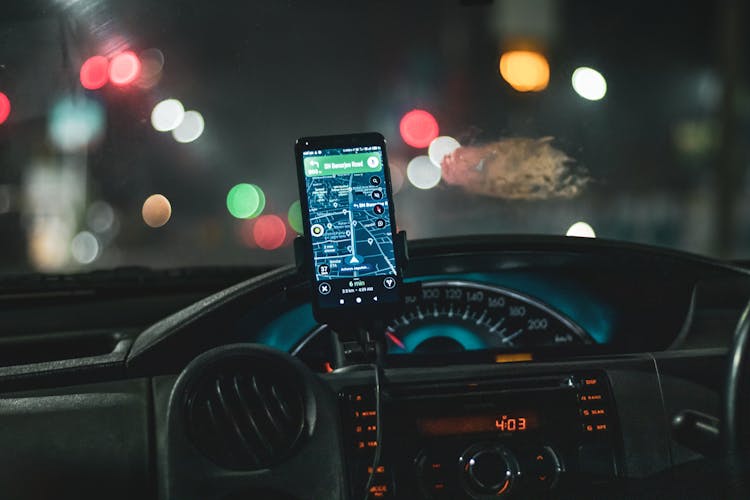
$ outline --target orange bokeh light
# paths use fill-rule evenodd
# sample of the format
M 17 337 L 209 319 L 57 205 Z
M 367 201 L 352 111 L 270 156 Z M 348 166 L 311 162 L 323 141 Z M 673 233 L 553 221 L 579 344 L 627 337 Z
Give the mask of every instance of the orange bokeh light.
M 543 90 L 548 86 L 550 75 L 550 71 L 549 64 L 545 56 L 538 52 L 523 50 L 505 52 L 500 59 L 499 68 L 501 76 L 516 90 L 520 92 L 535 92 Z

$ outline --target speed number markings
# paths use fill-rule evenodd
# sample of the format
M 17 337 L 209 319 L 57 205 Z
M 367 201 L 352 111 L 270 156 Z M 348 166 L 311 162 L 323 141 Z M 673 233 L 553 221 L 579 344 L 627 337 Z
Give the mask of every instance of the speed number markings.
M 436 281 L 423 283 L 419 292 L 405 295 L 405 308 L 403 313 L 388 324 L 387 335 L 396 351 L 420 351 L 426 345 L 445 345 L 454 349 L 485 348 L 524 349 L 545 346 L 594 343 L 592 339 L 582 328 L 544 303 L 513 290 L 464 281 Z M 444 338 L 445 342 L 435 341 Z

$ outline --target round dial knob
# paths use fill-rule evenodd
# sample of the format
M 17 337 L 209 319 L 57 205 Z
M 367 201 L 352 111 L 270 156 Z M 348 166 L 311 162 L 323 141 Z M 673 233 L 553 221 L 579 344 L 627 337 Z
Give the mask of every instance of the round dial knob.
M 511 491 L 513 484 L 519 473 L 518 463 L 512 453 L 505 447 L 494 444 L 478 444 L 470 447 L 463 454 L 460 461 L 464 486 L 467 492 L 475 499 L 494 498 L 505 495 Z

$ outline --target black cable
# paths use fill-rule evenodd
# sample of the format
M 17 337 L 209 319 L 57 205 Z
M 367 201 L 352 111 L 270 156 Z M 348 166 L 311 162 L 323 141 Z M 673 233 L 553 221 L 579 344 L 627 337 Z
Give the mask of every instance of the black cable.
M 382 349 L 380 343 L 376 343 L 376 357 L 375 364 L 371 365 L 374 369 L 375 381 L 375 400 L 376 422 L 376 445 L 371 469 L 365 487 L 365 500 L 370 499 L 370 491 L 382 453 L 382 397 L 381 382 L 384 378 L 384 372 L 382 360 Z

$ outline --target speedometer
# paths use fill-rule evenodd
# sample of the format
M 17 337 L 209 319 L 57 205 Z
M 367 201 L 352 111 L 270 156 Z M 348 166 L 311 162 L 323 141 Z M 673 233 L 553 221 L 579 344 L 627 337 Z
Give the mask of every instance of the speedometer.
M 404 313 L 388 322 L 386 333 L 389 354 L 408 353 L 451 352 L 480 349 L 502 349 L 515 350 L 557 345 L 590 344 L 595 342 L 585 331 L 569 319 L 537 300 L 509 289 L 463 281 L 435 281 L 423 283 L 418 292 L 406 294 Z

